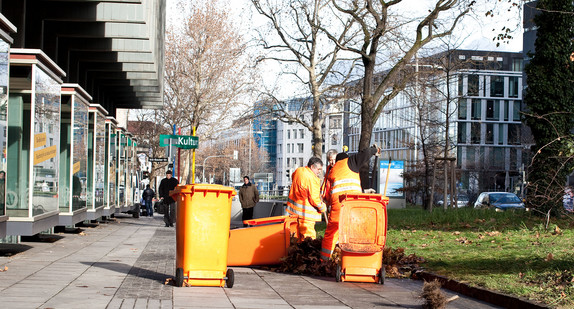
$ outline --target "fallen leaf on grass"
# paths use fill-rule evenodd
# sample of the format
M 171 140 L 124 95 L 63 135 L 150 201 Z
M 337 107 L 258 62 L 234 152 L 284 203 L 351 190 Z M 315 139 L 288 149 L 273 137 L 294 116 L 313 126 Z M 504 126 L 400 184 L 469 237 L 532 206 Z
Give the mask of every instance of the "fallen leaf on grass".
M 421 247 L 424 248 L 428 246 L 428 244 L 422 244 Z
M 479 234 L 478 237 L 478 239 L 483 239 L 485 236 L 481 234 Z
M 558 235 L 562 234 L 562 231 L 561 230 L 557 225 L 552 233 L 554 235 Z
M 452 233 L 454 234 L 452 235 L 458 235 L 462 234 L 458 231 L 456 231 Z
M 462 238 L 457 238 L 456 241 L 462 244 L 469 244 L 473 242 L 469 240 L 465 237 L 460 237 Z
M 553 255 L 552 253 L 548 253 L 547 258 L 546 256 L 545 261 L 552 261 L 553 259 Z
M 493 236 L 497 236 L 501 234 L 499 231 L 495 231 L 491 232 L 485 232 L 485 234 L 492 237 Z
M 520 279 L 521 277 L 521 280 L 524 276 L 524 275 L 521 271 L 518 275 Z

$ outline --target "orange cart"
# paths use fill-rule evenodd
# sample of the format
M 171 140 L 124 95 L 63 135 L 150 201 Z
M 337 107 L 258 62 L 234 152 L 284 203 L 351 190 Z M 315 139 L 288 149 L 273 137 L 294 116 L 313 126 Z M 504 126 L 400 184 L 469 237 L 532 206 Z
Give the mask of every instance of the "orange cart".
M 235 194 L 235 189 L 219 185 L 203 184 L 196 184 L 192 185 L 178 186 L 169 193 L 177 202 L 176 235 L 176 267 L 175 282 L 178 287 L 183 286 L 185 282 L 187 286 L 217 286 L 222 287 L 226 284 L 228 288 L 232 288 L 234 281 L 234 274 L 232 269 L 227 269 L 227 254 L 230 226 L 231 206 L 232 198 Z
M 281 259 L 287 256 L 287 251 L 290 244 L 291 235 L 296 234 L 298 230 L 297 216 L 276 216 L 265 218 L 247 220 L 243 221 L 250 226 L 248 227 L 230 230 L 228 256 L 228 266 L 276 265 L 281 263 Z
M 387 207 L 389 199 L 379 194 L 366 194 L 358 193 L 341 196 L 342 204 L 339 225 L 339 245 L 341 249 L 341 261 L 336 270 L 336 282 L 350 281 L 357 282 L 370 282 L 384 284 L 385 270 L 382 261 L 383 250 L 386 241 L 387 223 Z

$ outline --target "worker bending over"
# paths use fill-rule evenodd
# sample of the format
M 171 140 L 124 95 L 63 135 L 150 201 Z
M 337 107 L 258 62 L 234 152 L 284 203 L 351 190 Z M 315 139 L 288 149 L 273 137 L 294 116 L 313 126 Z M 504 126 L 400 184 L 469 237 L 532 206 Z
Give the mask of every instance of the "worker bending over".
M 298 216 L 299 241 L 303 240 L 307 237 L 314 239 L 316 238 L 315 223 L 321 220 L 321 214 L 326 211 L 325 204 L 321 201 L 320 192 L 320 181 L 319 176 L 322 170 L 323 164 L 320 158 L 312 157 L 308 162 L 307 166 L 297 168 L 292 175 L 292 182 L 287 203 L 287 212 Z
M 341 207 L 341 203 L 338 196 L 351 193 L 362 193 L 359 171 L 362 166 L 368 163 L 373 155 L 380 155 L 380 148 L 374 145 L 350 156 L 345 153 L 339 153 L 336 157 L 336 162 L 331 171 L 327 176 L 325 181 L 326 185 L 326 199 L 330 206 L 330 210 L 328 222 L 324 237 L 322 243 L 321 258 L 327 260 L 330 258 L 335 246 L 338 241 L 339 219 Z

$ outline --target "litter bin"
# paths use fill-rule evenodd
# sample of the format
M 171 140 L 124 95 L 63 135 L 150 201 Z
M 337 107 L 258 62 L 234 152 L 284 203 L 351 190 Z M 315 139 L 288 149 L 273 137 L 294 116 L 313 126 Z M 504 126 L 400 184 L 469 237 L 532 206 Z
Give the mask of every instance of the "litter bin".
M 233 188 L 219 185 L 203 184 L 195 184 L 193 185 L 177 186 L 170 194 L 176 202 L 176 267 L 175 282 L 178 287 L 183 286 L 184 282 L 189 286 L 217 286 L 222 287 L 226 284 L 229 289 L 233 286 L 234 278 L 233 269 L 227 269 L 227 255 L 229 235 L 232 197 L 236 194 Z
M 336 281 L 370 282 L 384 284 L 385 276 L 385 269 L 382 264 L 383 250 L 386 242 L 387 224 L 387 207 L 389 199 L 379 194 L 347 194 L 340 197 L 342 204 L 339 225 L 339 245 L 341 249 L 341 261 L 336 270 Z

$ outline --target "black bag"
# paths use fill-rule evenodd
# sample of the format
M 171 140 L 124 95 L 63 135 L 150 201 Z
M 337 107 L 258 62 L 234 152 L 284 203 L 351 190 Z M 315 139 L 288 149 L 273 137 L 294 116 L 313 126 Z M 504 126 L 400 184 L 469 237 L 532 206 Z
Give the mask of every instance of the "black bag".
M 163 201 L 159 201 L 154 204 L 154 212 L 158 213 L 159 214 L 164 214 L 165 210 L 165 203 L 164 205 Z

